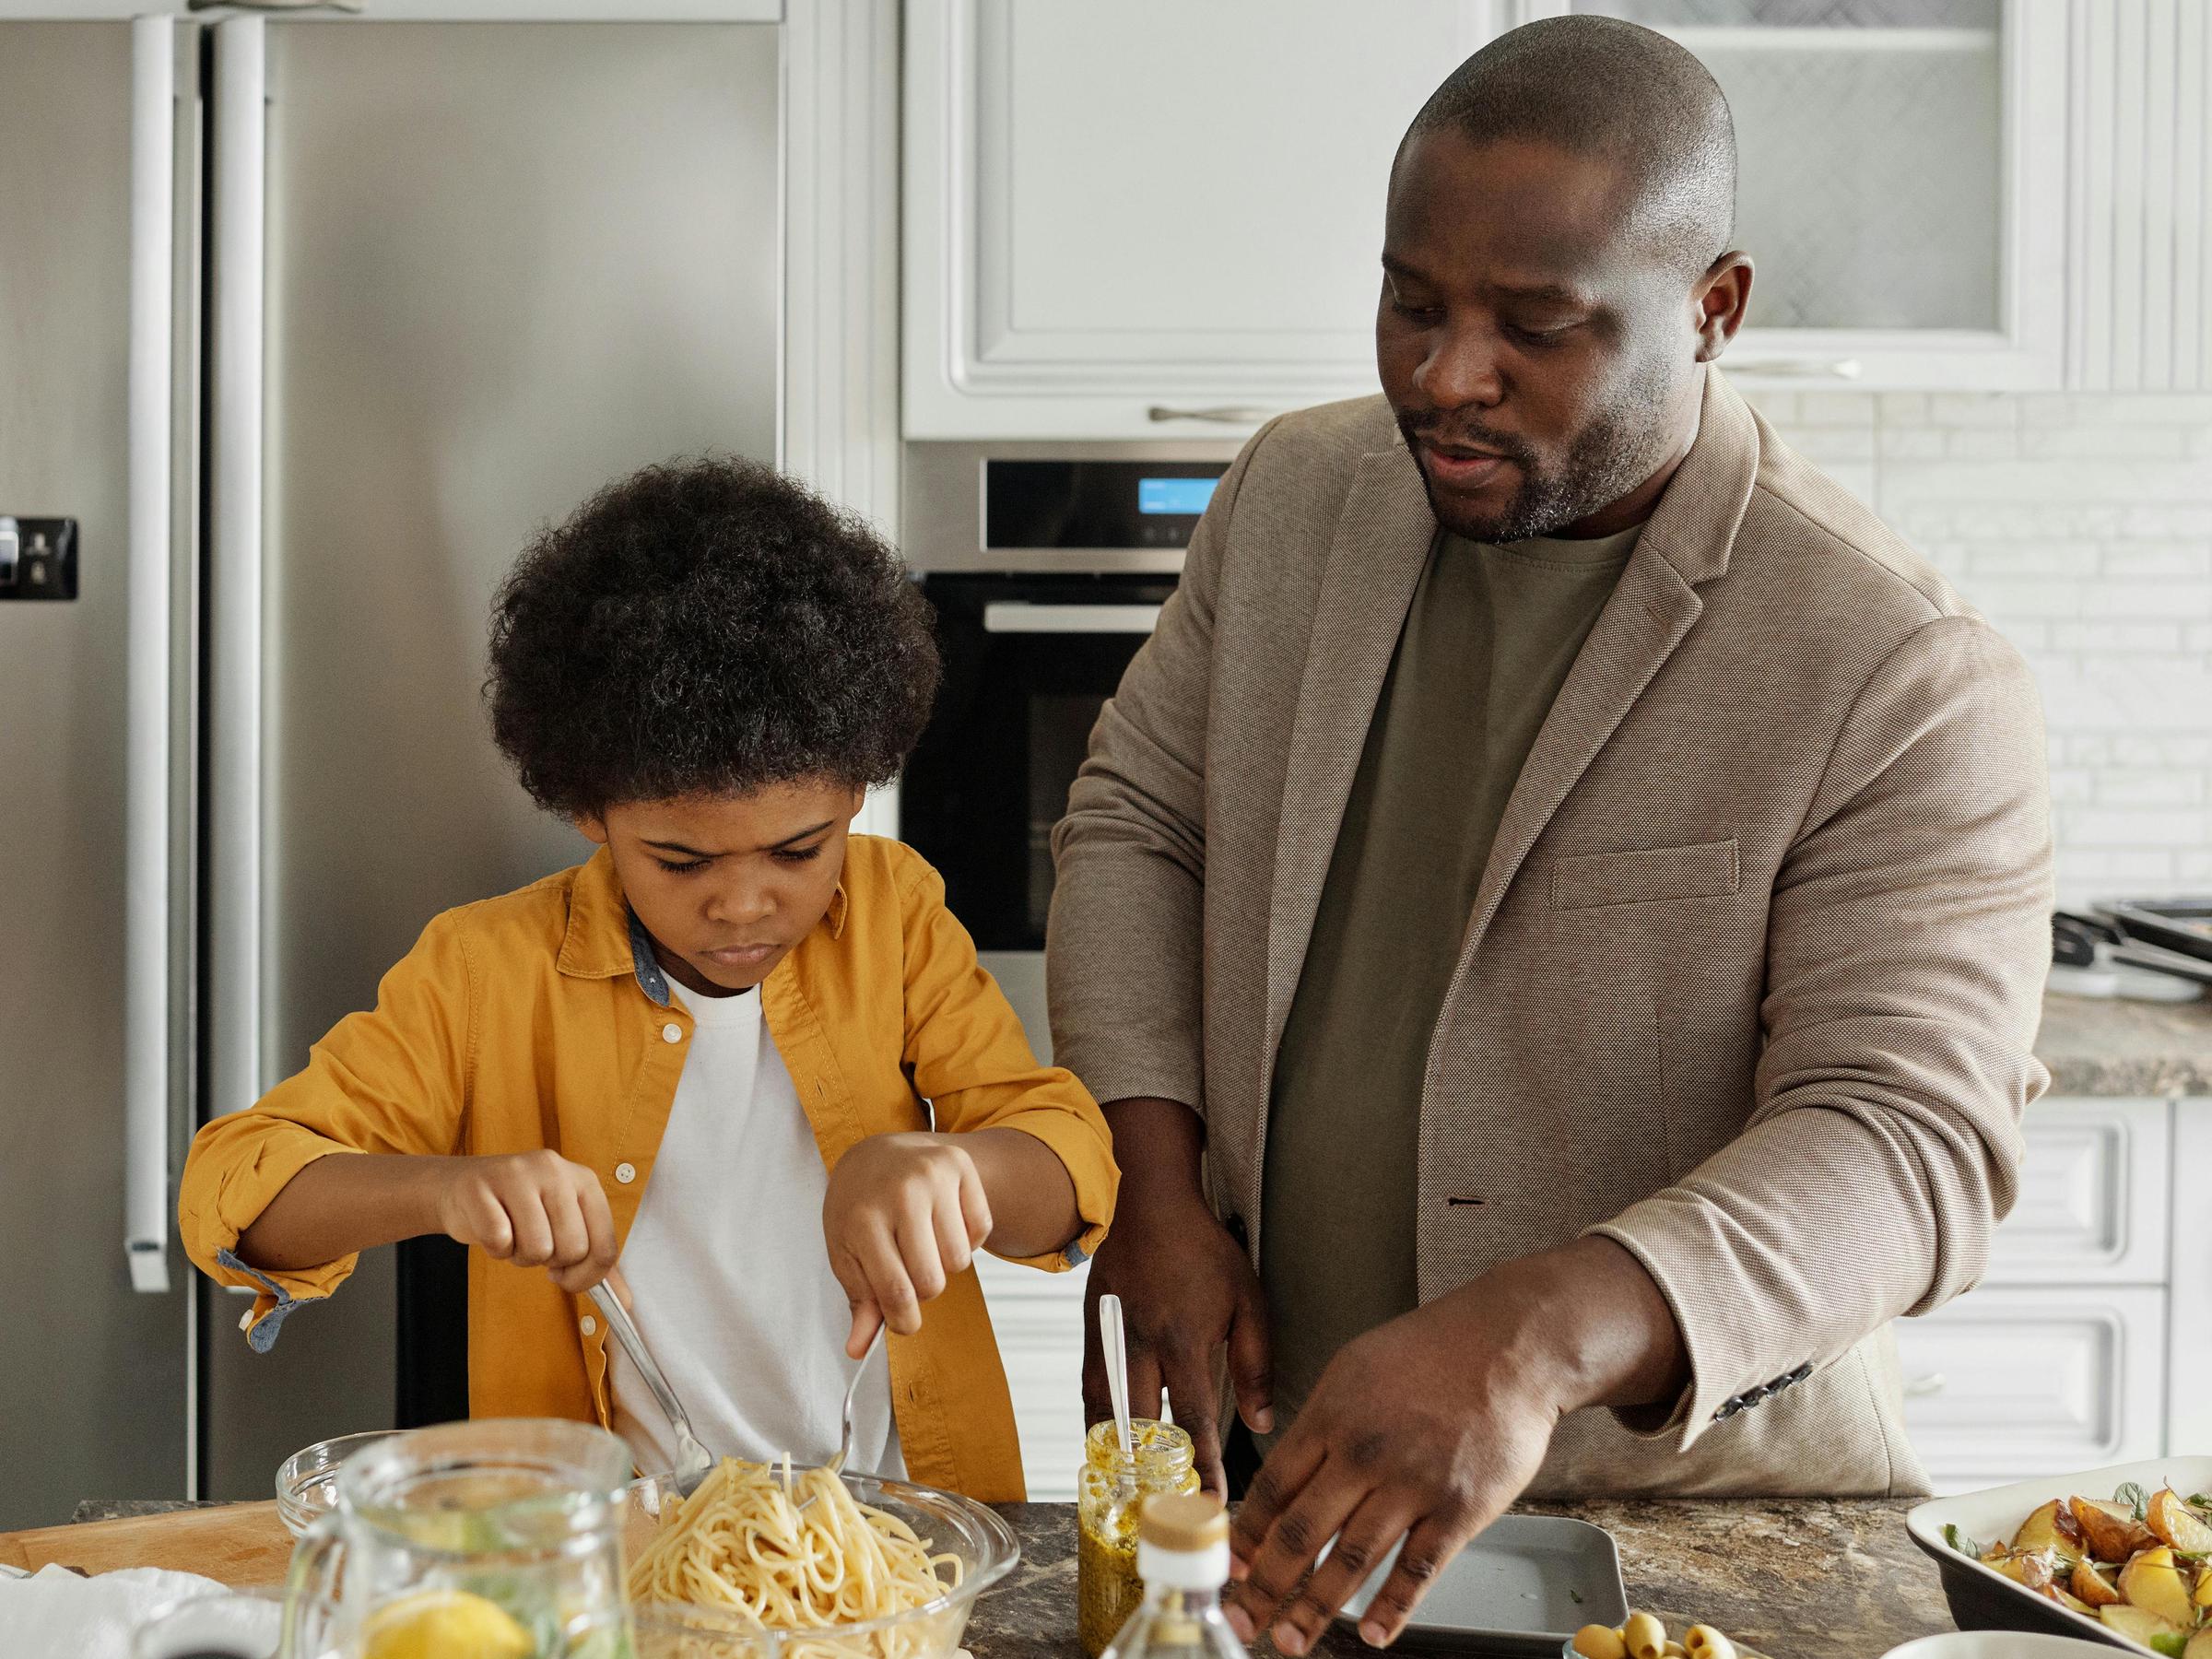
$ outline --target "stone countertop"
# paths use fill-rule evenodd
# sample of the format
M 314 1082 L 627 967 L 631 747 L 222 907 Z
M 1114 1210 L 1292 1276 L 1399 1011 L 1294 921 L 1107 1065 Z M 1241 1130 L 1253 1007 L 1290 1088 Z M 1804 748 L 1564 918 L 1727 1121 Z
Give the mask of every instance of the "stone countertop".
M 1953 1628 L 1933 1564 L 1911 1543 L 1903 1521 L 1907 1501 L 1877 1500 L 1595 1500 L 1523 1504 L 1524 1511 L 1580 1518 L 1607 1529 L 1618 1544 L 1630 1606 L 1656 1613 L 1677 1634 L 1691 1622 L 1710 1622 L 1775 1659 L 1876 1659 L 1906 1641 Z M 1023 1559 L 1012 1577 L 979 1603 L 965 1641 L 974 1659 L 1077 1659 L 1074 1507 L 1066 1503 L 1001 1506 L 1021 1541 Z M 76 1512 L 79 1523 L 189 1508 L 177 1502 L 88 1500 Z M 1329 1659 L 1350 1659 L 1369 1653 L 1353 1634 L 1333 1630 L 1316 1652 Z M 1272 1659 L 1273 1649 L 1263 1641 L 1255 1651 Z
M 2212 1001 L 2164 1004 L 2047 994 L 2035 1053 L 2052 1072 L 2051 1096 L 2212 1096 Z
M 1654 1612 L 1677 1634 L 1691 1622 L 1711 1622 L 1775 1659 L 1875 1659 L 1905 1641 L 1953 1628 L 1933 1564 L 1912 1545 L 1903 1525 L 1904 1501 L 1803 1500 L 1635 1500 L 1524 1503 L 1525 1512 L 1573 1516 L 1605 1527 L 1618 1543 L 1630 1605 Z M 1007 1583 L 981 1601 L 965 1641 L 975 1659 L 1075 1659 L 1075 1540 L 1072 1505 L 1028 1504 L 1003 1508 L 1022 1540 L 1023 1561 Z M 1369 1652 L 1349 1630 L 1337 1629 L 1316 1650 L 1330 1659 L 1348 1659 Z

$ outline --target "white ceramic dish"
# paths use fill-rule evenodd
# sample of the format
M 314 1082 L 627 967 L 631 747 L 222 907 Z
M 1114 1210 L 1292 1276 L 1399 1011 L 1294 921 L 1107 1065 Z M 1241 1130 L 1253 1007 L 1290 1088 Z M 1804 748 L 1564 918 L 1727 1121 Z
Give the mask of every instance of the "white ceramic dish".
M 2112 1652 L 2105 1644 L 2053 1634 L 2011 1630 L 1952 1631 L 1917 1639 L 1889 1650 L 1883 1659 L 2096 1659 Z
M 2132 1481 L 2149 1492 L 2169 1485 L 2184 1494 L 2212 1490 L 2212 1456 L 2178 1456 L 2048 1477 L 1921 1503 L 1907 1513 L 1907 1525 L 1913 1541 L 1936 1561 L 1953 1616 L 1962 1631 L 2029 1630 L 2065 1636 L 2140 1654 L 2148 1651 L 2115 1634 L 2099 1621 L 2054 1603 L 1947 1545 L 1944 1535 L 1947 1525 L 1984 1545 L 2009 1540 L 2030 1512 L 2051 1499 L 2076 1496 L 2109 1500 L 2117 1487 Z

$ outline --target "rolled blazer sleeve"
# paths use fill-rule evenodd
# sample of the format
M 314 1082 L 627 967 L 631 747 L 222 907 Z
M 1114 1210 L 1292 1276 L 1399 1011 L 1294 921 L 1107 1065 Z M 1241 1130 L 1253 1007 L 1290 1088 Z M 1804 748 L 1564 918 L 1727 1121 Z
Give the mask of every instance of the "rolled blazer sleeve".
M 1155 1096 L 1204 1111 L 1201 957 L 1206 845 L 1206 790 L 1212 650 L 1224 544 L 1249 463 L 1273 428 L 1256 432 L 1219 483 L 1190 541 L 1179 585 L 1100 715 L 1053 840 L 1056 877 L 1046 941 L 1048 1005 L 1056 1058 L 1071 1068 L 1101 1101 Z
M 218 1283 L 253 1287 L 260 1292 L 248 1330 L 255 1348 L 271 1347 L 284 1317 L 301 1301 L 327 1297 L 351 1275 L 359 1257 L 352 1254 L 315 1267 L 284 1272 L 252 1269 L 235 1254 L 240 1237 L 300 1171 L 324 1156 L 348 1152 L 449 1154 L 459 1149 L 472 1052 L 474 980 L 460 933 L 446 917 L 432 920 L 415 946 L 382 980 L 374 1009 L 347 1016 L 312 1049 L 308 1066 L 278 1085 L 252 1108 L 212 1120 L 193 1141 L 180 1184 L 178 1221 L 189 1258 Z
M 1691 1444 L 1729 1401 L 1833 1361 L 1889 1319 L 1929 1312 L 1981 1280 L 1994 1228 L 2015 1202 L 2022 1111 L 2049 1083 L 2031 1051 L 2049 959 L 2048 920 L 2053 896 L 2045 743 L 2036 690 L 2021 658 L 1977 617 L 1944 616 L 1921 624 L 1876 671 L 1855 698 L 1772 893 L 1756 1107 L 1744 1133 L 1683 1179 L 1594 1230 L 1628 1247 L 1654 1277 L 1678 1319 L 1693 1381 L 1658 1431 Z
M 906 1011 L 903 1063 L 916 1093 L 931 1102 L 937 1131 L 955 1134 L 991 1128 L 1016 1128 L 1043 1142 L 1059 1158 L 1074 1186 L 1079 1219 L 1078 1235 L 1059 1253 L 1013 1259 L 1048 1271 L 1074 1267 L 1094 1253 L 1112 1221 L 1118 1182 L 1110 1133 L 1095 1100 L 1067 1069 L 1039 1063 L 1010 1005 L 977 959 L 971 937 L 946 905 L 943 878 L 917 857 L 901 890 L 905 957 Z

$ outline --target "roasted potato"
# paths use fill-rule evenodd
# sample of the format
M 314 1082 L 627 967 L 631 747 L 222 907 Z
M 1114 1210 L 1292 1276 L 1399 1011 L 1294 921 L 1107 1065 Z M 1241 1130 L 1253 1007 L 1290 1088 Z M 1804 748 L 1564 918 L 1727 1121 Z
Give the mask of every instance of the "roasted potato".
M 2160 1545 L 2136 1554 L 2123 1569 L 2118 1579 L 2118 1587 L 2124 1599 L 2183 1630 L 2195 1623 L 2196 1611 L 2171 1547 Z
M 2183 1628 L 2145 1608 L 2123 1602 L 2108 1605 L 2099 1609 L 2099 1618 L 2109 1628 L 2124 1637 L 2150 1648 L 2154 1637 L 2179 1638 L 2184 1635 Z
M 2118 1590 L 2095 1563 L 2085 1558 L 2076 1562 L 2069 1586 L 2074 1595 L 2092 1609 L 2118 1602 L 2122 1599 Z
M 2016 1551 L 2052 1551 L 2070 1565 L 2083 1555 L 2087 1547 L 2082 1529 L 2064 1500 L 2053 1500 L 2034 1510 L 2015 1535 L 2011 1547 Z
M 2146 1522 L 2149 1531 L 2163 1544 L 2177 1551 L 2198 1556 L 2212 1555 L 2212 1529 L 2171 1488 L 2163 1488 L 2154 1495 L 2147 1505 Z
M 2100 1560 L 2118 1565 L 2126 1562 L 2136 1554 L 2159 1543 L 2146 1524 L 2135 1518 L 2133 1511 L 2125 1505 L 2075 1497 L 2067 1500 L 2070 1512 L 2083 1532 L 2091 1554 Z

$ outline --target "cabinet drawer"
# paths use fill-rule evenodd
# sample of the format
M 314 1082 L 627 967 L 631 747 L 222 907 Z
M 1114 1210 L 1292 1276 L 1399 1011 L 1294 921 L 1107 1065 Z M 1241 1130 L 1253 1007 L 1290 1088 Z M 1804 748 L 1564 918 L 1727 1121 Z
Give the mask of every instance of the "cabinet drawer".
M 1046 1274 L 985 1257 L 978 1264 L 1011 1394 L 1021 1446 L 1025 1478 L 1031 1501 L 1065 1501 L 1075 1498 L 1077 1473 L 1082 1462 L 1085 1426 L 1080 1386 L 1086 1267 L 1064 1274 Z
M 2161 1099 L 2072 1100 L 2043 1101 L 2029 1108 L 2024 1126 L 2027 1147 L 2018 1205 L 1995 1234 L 1987 1282 L 1992 1285 L 2065 1282 L 2161 1283 L 2167 1277 L 2168 1183 L 2171 1162 L 2171 1105 Z
M 1904 1380 L 1906 1418 L 1917 1449 L 1940 1490 L 1955 1490 L 2158 1456 L 2163 1449 L 2162 1409 L 2166 1307 L 2163 1289 L 2145 1287 L 1981 1288 L 1926 1318 L 1899 1321 L 1895 1328 Z

